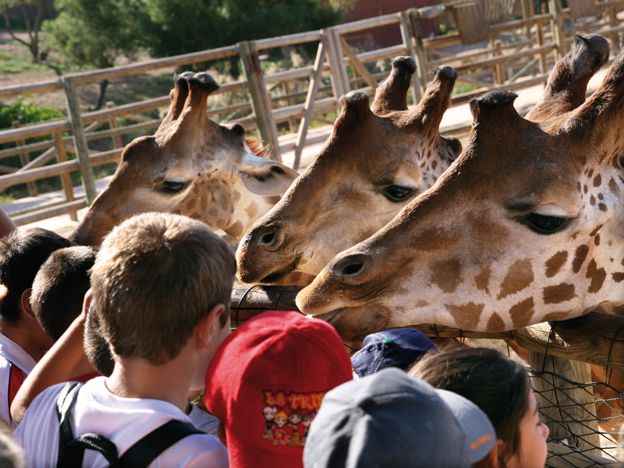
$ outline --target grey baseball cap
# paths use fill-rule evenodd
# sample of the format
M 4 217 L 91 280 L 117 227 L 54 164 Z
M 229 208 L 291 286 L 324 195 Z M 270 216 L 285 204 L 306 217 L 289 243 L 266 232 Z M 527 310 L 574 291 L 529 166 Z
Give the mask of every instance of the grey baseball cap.
M 410 377 L 398 368 L 386 368 L 375 374 L 343 384 L 327 393 L 319 411 L 311 426 L 304 449 L 304 464 L 305 468 L 362 467 L 468 467 L 473 463 L 481 460 L 493 449 L 496 442 L 495 430 L 486 415 L 473 403 L 461 396 L 448 391 L 436 389 L 423 381 Z

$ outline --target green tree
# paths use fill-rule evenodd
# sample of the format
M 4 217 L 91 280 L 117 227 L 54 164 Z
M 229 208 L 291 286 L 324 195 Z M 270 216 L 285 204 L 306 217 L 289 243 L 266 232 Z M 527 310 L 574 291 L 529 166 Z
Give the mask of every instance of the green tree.
M 114 66 L 119 58 L 124 57 L 133 58 L 139 49 L 141 43 L 139 39 L 141 32 L 136 29 L 137 22 L 142 23 L 138 18 L 144 14 L 142 0 L 57 0 L 56 5 L 60 13 L 55 19 L 46 21 L 43 28 L 49 36 L 52 47 L 60 52 L 61 62 L 58 66 L 59 70 L 71 67 L 87 67 L 104 68 Z M 100 109 L 104 103 L 108 80 L 100 82 L 100 94 L 95 108 Z
M 244 40 L 256 39 L 317 29 L 335 24 L 340 19 L 340 12 L 335 3 L 319 0 L 180 0 L 174 2 L 167 0 L 143 0 L 146 15 L 142 17 L 145 45 L 154 56 L 164 56 L 229 45 Z
M 34 63 L 39 63 L 46 56 L 40 51 L 41 41 L 40 34 L 43 19 L 47 9 L 44 0 L 0 0 L 0 10 L 4 19 L 5 28 L 11 37 L 19 43 L 27 47 L 31 54 Z M 21 21 L 26 31 L 27 38 L 16 34 L 14 27 L 14 19 L 10 13 L 19 13 Z

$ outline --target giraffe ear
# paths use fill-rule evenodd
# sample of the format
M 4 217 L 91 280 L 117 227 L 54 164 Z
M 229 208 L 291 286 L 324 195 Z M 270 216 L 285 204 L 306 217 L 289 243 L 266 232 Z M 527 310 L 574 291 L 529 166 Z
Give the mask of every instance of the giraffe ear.
M 394 111 L 407 109 L 407 95 L 412 77 L 416 69 L 416 64 L 413 58 L 408 56 L 400 56 L 392 60 L 392 71 L 388 77 L 377 89 L 373 103 L 371 108 L 374 113 L 379 115 Z
M 428 85 L 422 98 L 418 104 L 410 114 L 407 125 L 410 128 L 416 128 L 420 131 L 425 133 L 432 134 L 439 132 L 439 126 L 443 116 L 450 103 L 450 96 L 456 80 L 457 74 L 453 68 L 448 66 L 444 66 L 436 70 L 433 80 Z
M 612 130 L 618 130 L 619 126 L 615 121 L 621 118 L 624 93 L 624 48 L 622 48 L 607 73 L 600 86 L 585 103 L 575 110 L 562 126 L 563 133 L 583 137 L 591 133 L 592 137 L 599 137 L 602 133 Z
M 284 164 L 268 159 L 259 157 L 246 152 L 237 167 L 239 173 L 244 185 L 248 191 L 257 195 L 268 196 L 282 195 L 298 175 L 298 173 Z

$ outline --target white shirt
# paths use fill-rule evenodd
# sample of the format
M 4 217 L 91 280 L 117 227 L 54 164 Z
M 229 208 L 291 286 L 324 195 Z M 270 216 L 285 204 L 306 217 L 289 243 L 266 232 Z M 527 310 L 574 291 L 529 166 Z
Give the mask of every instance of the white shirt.
M 0 417 L 9 424 L 13 424 L 10 415 L 9 388 L 10 384 L 10 375 L 11 367 L 15 366 L 21 370 L 27 376 L 32 370 L 36 363 L 32 357 L 18 345 L 7 337 L 0 333 Z
M 117 447 L 120 456 L 140 439 L 169 420 L 174 419 L 191 423 L 190 418 L 174 405 L 165 401 L 152 399 L 124 398 L 112 394 L 105 385 L 106 377 L 98 377 L 89 381 L 81 388 L 70 416 L 70 423 L 76 437 L 88 432 L 100 434 L 113 442 Z M 47 467 L 56 465 L 58 456 L 59 426 L 56 405 L 59 394 L 65 384 L 59 384 L 46 389 L 32 402 L 16 432 L 17 439 L 24 449 L 28 467 Z M 228 467 L 228 458 L 226 448 L 213 436 L 204 434 L 189 435 L 161 453 L 150 465 L 150 467 Z M 86 450 L 83 462 L 84 467 L 104 467 L 108 465 L 104 457 L 96 451 Z

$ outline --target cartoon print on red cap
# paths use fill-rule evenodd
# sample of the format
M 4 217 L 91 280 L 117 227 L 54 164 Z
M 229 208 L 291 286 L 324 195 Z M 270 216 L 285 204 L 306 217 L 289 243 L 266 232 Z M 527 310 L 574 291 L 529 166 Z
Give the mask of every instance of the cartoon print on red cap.
M 304 393 L 299 393 L 279 391 L 264 391 L 264 400 L 265 406 L 263 410 L 265 421 L 263 438 L 271 442 L 275 445 L 287 445 L 295 447 L 303 447 L 311 423 L 319 409 L 323 398 L 326 392 Z

